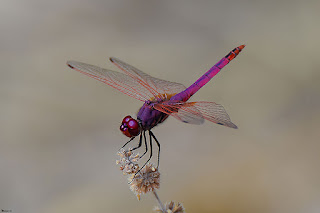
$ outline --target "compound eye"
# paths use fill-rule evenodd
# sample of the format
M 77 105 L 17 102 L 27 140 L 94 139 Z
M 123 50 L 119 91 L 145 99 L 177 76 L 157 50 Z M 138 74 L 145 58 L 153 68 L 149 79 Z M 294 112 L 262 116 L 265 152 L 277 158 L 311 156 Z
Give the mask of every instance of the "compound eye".
M 130 122 L 128 121 L 132 119 L 132 117 L 128 115 L 129 116 L 127 116 L 123 119 L 122 124 L 126 123 Z
M 139 124 L 138 123 L 135 119 L 133 119 L 129 120 L 129 122 L 127 124 L 130 129 L 138 129 L 139 128 Z
M 139 135 L 140 131 L 140 127 L 138 122 L 134 119 L 131 119 L 127 124 L 129 129 L 129 133 L 130 132 L 132 136 L 136 136 Z

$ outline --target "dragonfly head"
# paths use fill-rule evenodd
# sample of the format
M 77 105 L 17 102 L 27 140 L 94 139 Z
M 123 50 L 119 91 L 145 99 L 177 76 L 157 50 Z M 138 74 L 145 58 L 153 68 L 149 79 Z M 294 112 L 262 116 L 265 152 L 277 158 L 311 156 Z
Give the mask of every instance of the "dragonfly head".
M 122 123 L 120 127 L 120 129 L 124 135 L 131 138 L 136 136 L 140 134 L 141 130 L 141 126 L 140 126 L 138 121 L 130 116 L 126 116 L 122 121 Z

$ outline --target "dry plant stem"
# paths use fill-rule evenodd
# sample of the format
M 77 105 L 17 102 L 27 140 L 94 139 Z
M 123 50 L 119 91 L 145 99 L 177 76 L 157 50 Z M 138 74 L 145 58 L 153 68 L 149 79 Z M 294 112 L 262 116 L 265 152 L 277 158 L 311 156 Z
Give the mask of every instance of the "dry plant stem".
M 167 213 L 164 206 L 163 205 L 157 194 L 155 190 L 153 190 L 153 194 L 154 194 L 156 198 L 163 213 Z

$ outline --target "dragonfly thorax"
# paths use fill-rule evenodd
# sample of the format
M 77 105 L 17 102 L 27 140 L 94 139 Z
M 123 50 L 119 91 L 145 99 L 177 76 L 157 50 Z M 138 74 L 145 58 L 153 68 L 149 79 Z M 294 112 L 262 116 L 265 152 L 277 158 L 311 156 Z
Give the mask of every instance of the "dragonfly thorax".
M 149 130 L 156 126 L 158 124 L 163 122 L 168 116 L 168 114 L 162 112 L 155 109 L 154 106 L 154 105 L 158 103 L 150 101 L 149 101 L 146 101 L 142 107 L 140 109 L 137 115 L 137 119 L 139 122 L 142 129 L 143 130 Z M 160 103 L 162 102 L 157 102 Z
M 131 138 L 136 136 L 140 134 L 141 130 L 141 127 L 138 121 L 130 116 L 126 116 L 122 121 L 122 123 L 120 127 L 120 129 L 124 135 Z

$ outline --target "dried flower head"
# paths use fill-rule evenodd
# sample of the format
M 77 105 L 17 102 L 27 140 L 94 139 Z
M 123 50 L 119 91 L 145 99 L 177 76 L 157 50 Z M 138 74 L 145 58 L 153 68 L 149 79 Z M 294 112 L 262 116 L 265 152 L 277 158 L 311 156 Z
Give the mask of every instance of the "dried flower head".
M 120 160 L 117 160 L 116 163 L 120 165 L 120 170 L 122 170 L 124 175 L 128 174 L 132 174 L 137 172 L 138 170 L 139 172 L 139 166 L 137 163 L 137 162 L 139 159 L 139 154 L 133 155 L 132 150 L 129 149 L 128 151 L 121 149 L 118 153 L 119 157 L 120 155 Z
M 136 194 L 139 200 L 140 200 L 140 195 L 159 188 L 160 186 L 160 173 L 159 173 L 157 168 L 156 168 L 151 164 L 147 164 L 140 172 L 135 175 L 133 175 L 129 177 L 130 187 L 132 191 Z
M 172 200 L 170 203 L 166 203 L 165 207 L 165 211 L 168 213 L 185 213 L 185 211 L 181 203 L 179 203 L 175 204 Z M 162 212 L 162 210 L 157 206 L 153 209 L 157 212 Z

